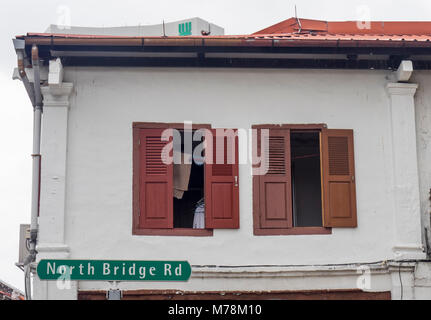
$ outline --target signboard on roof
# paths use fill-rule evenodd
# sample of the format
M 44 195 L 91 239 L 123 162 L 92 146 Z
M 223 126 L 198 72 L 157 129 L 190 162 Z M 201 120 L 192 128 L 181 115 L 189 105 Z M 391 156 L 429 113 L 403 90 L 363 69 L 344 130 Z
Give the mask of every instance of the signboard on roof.
M 184 22 L 186 23 L 181 23 L 178 25 L 179 31 L 179 35 L 182 36 L 187 36 L 192 35 L 192 22 Z

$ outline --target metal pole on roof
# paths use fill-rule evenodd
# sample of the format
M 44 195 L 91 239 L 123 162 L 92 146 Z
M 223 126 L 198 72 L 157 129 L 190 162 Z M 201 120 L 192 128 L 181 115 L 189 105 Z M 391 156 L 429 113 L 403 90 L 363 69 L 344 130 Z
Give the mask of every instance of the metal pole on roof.
M 297 8 L 295 3 L 295 17 L 299 27 L 299 29 L 298 33 L 301 33 L 302 29 L 302 26 L 300 20 L 297 16 Z

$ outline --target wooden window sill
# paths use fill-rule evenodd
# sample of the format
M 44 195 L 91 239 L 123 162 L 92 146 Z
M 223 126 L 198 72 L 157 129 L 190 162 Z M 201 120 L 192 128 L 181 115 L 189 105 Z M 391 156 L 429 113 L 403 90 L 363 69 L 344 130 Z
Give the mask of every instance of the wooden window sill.
M 315 235 L 332 234 L 332 228 L 318 227 L 296 227 L 292 228 L 287 228 L 283 229 L 279 228 L 267 229 L 255 229 L 254 231 L 254 235 L 258 236 L 273 235 Z
M 133 231 L 133 235 L 137 235 L 158 236 L 185 236 L 206 237 L 213 236 L 213 229 L 203 229 L 181 228 L 175 228 L 173 229 L 136 229 Z

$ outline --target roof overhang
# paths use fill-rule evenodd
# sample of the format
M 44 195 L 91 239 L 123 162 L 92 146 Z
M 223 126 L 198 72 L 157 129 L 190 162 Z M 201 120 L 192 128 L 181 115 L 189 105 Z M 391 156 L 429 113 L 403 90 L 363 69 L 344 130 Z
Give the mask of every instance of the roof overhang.
M 344 35 L 316 35 L 308 34 L 301 34 L 226 36 L 178 37 L 121 37 L 45 34 L 30 34 L 16 38 L 25 40 L 27 53 L 34 44 L 38 45 L 40 57 L 46 62 L 57 57 L 61 58 L 64 66 L 161 66 L 188 67 L 250 67 L 273 68 L 326 68 L 371 69 L 396 69 L 402 60 L 408 59 L 413 61 L 414 69 L 431 69 L 431 36 Z

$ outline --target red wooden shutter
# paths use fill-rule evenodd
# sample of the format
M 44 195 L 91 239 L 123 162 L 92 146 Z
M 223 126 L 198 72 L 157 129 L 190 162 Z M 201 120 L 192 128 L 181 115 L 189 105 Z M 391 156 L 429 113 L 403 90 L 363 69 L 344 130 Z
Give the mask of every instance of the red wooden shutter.
M 356 227 L 357 225 L 354 163 L 353 130 L 325 129 L 322 132 L 321 148 L 322 154 L 322 175 L 323 179 L 322 183 L 323 189 L 323 225 L 326 227 Z
M 266 174 L 259 176 L 259 194 L 260 228 L 288 228 L 292 227 L 292 210 L 291 187 L 291 171 L 290 148 L 290 129 L 269 129 L 269 136 L 266 144 L 262 142 L 261 138 L 260 129 L 258 134 L 259 150 L 263 150 L 266 161 L 268 165 L 268 170 Z
M 172 143 L 172 134 L 169 141 L 162 141 L 162 132 L 167 129 L 140 129 L 140 136 L 140 197 L 139 228 L 173 228 L 173 164 L 167 164 L 162 160 L 169 156 L 161 151 L 168 143 Z
M 206 228 L 214 229 L 216 228 L 235 229 L 239 228 L 239 211 L 238 150 L 238 141 L 237 130 L 229 129 L 213 129 L 209 130 L 205 138 L 207 142 L 205 152 L 206 159 L 205 168 L 205 212 Z M 228 134 L 229 130 L 232 134 L 229 139 L 224 133 Z M 207 160 L 212 158 L 212 161 Z

